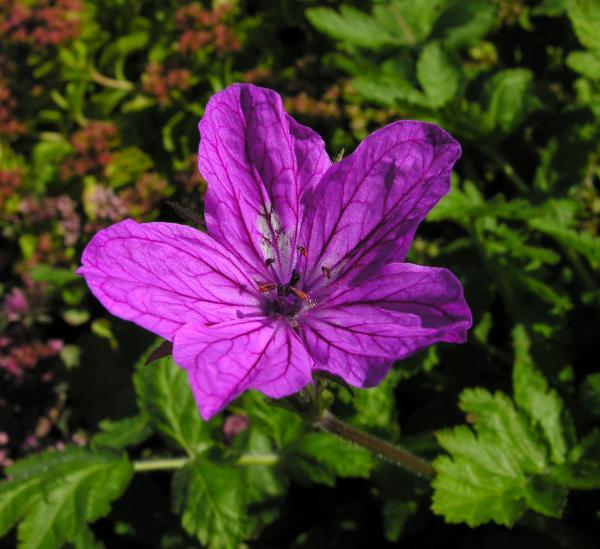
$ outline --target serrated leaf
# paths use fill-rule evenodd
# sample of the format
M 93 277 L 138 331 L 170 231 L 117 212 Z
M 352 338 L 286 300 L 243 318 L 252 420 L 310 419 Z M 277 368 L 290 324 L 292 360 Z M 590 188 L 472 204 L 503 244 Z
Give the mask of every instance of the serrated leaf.
M 517 325 L 513 330 L 513 342 L 515 353 L 515 361 L 513 371 L 514 399 L 517 405 L 528 414 L 532 421 L 533 425 L 540 426 L 550 447 L 552 459 L 555 463 L 560 464 L 564 462 L 567 454 L 567 447 L 561 418 L 564 408 L 564 404 L 556 391 L 549 388 L 547 382 L 539 370 L 535 368 L 530 352 L 530 338 L 522 325 Z
M 525 118 L 533 108 L 535 104 L 533 97 L 533 75 L 531 71 L 521 68 L 516 69 L 506 69 L 495 74 L 485 85 L 486 103 L 487 107 L 486 118 L 490 129 L 497 128 L 508 134 L 514 130 Z
M 148 356 L 154 349 L 154 344 L 137 364 L 134 376 L 134 383 L 140 409 L 149 417 L 151 425 L 170 442 L 183 449 L 190 455 L 196 455 L 204 451 L 213 444 L 210 434 L 209 424 L 201 419 L 190 388 L 186 372 L 175 364 L 171 357 L 163 357 L 148 365 L 144 365 Z
M 430 42 L 423 49 L 418 59 L 416 67 L 418 80 L 424 91 L 432 107 L 437 108 L 442 107 L 455 97 L 459 87 L 460 81 L 460 73 L 445 50 L 442 47 L 439 42 Z
M 102 421 L 99 426 L 103 432 L 96 434 L 91 441 L 93 446 L 99 448 L 106 448 L 118 450 L 141 443 L 149 437 L 152 433 L 148 417 L 142 414 L 115 421 L 107 420 Z
M 499 392 L 492 394 L 483 389 L 467 389 L 461 394 L 460 405 L 474 426 L 474 431 L 465 425 L 436 433 L 439 444 L 452 456 L 439 456 L 434 463 L 437 474 L 434 480 L 433 510 L 452 523 L 465 522 L 472 527 L 491 521 L 510 526 L 529 508 L 550 516 L 560 516 L 565 503 L 566 491 L 562 486 L 546 474 L 551 463 L 544 442 L 529 425 L 528 418 L 518 410 L 507 396 Z
M 176 512 L 181 514 L 183 527 L 188 533 L 195 536 L 205 545 L 212 549 L 221 549 L 236 548 L 244 538 L 246 529 L 246 494 L 243 471 L 234 465 L 217 464 L 204 458 L 197 458 L 176 473 L 173 480 L 173 505 Z
M 103 452 L 94 452 L 80 448 L 69 448 L 62 452 L 52 451 L 29 457 L 8 468 L 11 480 L 0 484 L 0 532 L 4 533 L 18 521 L 22 520 L 18 530 L 19 546 L 25 548 L 50 548 L 59 547 L 68 542 L 78 544 L 85 540 L 91 547 L 91 533 L 85 525 L 107 514 L 110 509 L 110 503 L 121 495 L 132 477 L 133 469 L 126 456 Z
M 354 445 L 327 433 L 308 433 L 300 438 L 288 448 L 286 452 L 285 465 L 299 482 L 315 482 L 334 487 L 337 476 L 344 477 L 368 477 L 373 464 L 373 456 L 363 448 Z

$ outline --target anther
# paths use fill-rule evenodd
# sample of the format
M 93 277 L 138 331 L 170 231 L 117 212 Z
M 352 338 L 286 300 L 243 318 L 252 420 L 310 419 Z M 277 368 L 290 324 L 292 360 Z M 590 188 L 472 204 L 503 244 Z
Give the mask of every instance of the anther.
M 331 278 L 331 270 L 328 268 L 324 266 L 322 266 L 322 271 L 326 278 L 329 279 Z

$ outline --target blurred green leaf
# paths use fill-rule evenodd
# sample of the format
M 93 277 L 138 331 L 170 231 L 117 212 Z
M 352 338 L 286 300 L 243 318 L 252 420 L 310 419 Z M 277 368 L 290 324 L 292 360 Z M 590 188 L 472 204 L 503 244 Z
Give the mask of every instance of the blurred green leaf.
M 599 49 L 598 36 L 600 36 L 600 4 L 595 0 L 570 0 L 568 8 L 568 14 L 576 34 L 580 42 L 585 46 L 591 49 Z
M 323 7 L 309 8 L 306 12 L 307 18 L 317 29 L 331 37 L 359 47 L 378 48 L 382 46 L 401 43 L 401 37 L 392 35 L 377 19 L 349 5 L 342 5 L 339 12 L 329 8 Z
M 589 413 L 600 418 L 600 372 L 594 373 L 587 376 L 580 387 L 579 394 L 584 407 Z
M 430 42 L 425 46 L 420 55 L 416 65 L 418 79 L 432 107 L 438 108 L 443 106 L 453 99 L 458 91 L 460 80 L 460 73 L 440 43 L 436 42 Z
M 39 282 L 43 282 L 59 286 L 64 286 L 76 281 L 80 281 L 82 279 L 74 271 L 67 269 L 52 267 L 54 266 L 43 264 L 37 264 L 31 271 L 31 276 L 34 281 Z
M 577 51 L 569 54 L 566 60 L 568 66 L 584 76 L 593 80 L 597 80 L 600 79 L 600 51 Z
M 508 134 L 512 132 L 518 125 L 522 123 L 535 104 L 533 93 L 533 74 L 528 69 L 507 69 L 497 73 L 486 83 L 485 90 L 487 110 L 486 116 L 490 129 L 497 128 Z

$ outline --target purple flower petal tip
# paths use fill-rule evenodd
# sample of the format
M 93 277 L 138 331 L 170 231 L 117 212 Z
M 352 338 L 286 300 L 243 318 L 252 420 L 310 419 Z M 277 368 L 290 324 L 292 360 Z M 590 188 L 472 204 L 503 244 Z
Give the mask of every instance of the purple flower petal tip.
M 203 419 L 211 418 L 247 389 L 256 389 L 275 399 L 290 395 L 309 383 L 315 370 L 327 371 L 358 387 L 370 387 L 380 382 L 394 362 L 437 342 L 464 343 L 472 318 L 459 280 L 447 270 L 403 263 L 419 223 L 449 189 L 451 170 L 461 153 L 460 145 L 446 132 L 435 125 L 413 121 L 398 121 L 371 134 L 347 157 L 332 165 L 321 137 L 286 114 L 279 94 L 250 84 L 234 84 L 211 98 L 200 124 L 199 170 L 208 182 L 205 211 L 208 234 L 178 224 L 123 221 L 97 233 L 85 249 L 78 273 L 84 276 L 92 292 L 110 312 L 172 341 L 174 361 L 186 370 Z

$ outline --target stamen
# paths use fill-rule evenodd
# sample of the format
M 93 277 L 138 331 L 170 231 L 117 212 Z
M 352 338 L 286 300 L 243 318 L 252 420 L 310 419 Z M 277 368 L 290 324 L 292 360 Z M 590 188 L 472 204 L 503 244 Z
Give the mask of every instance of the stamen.
M 322 266 L 322 271 L 326 278 L 329 279 L 331 278 L 331 271 L 328 267 Z
M 307 249 L 303 246 L 299 246 L 301 245 L 297 246 L 297 250 L 300 254 L 306 258 L 308 255 Z

